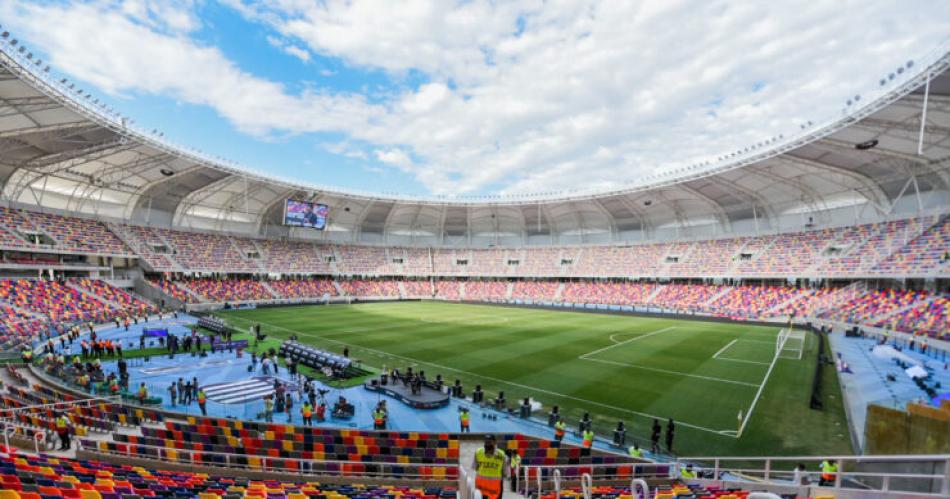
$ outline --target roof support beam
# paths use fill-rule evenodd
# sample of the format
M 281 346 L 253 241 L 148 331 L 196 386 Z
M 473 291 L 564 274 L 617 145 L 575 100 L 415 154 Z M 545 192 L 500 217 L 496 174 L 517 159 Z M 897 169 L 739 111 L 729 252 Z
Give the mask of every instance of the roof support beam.
M 737 197 L 745 197 L 757 212 L 763 210 L 771 227 L 776 227 L 778 215 L 771 202 L 759 193 L 751 189 L 748 189 L 741 185 L 735 182 L 727 182 L 722 177 L 713 175 L 704 179 L 711 182 L 723 189 L 732 192 L 733 194 L 738 193 Z
M 883 156 L 907 161 L 936 175 L 943 183 L 945 188 L 950 189 L 950 174 L 946 170 L 934 165 L 928 158 L 911 154 L 891 150 L 878 146 L 864 152 L 872 154 L 879 154 Z M 837 149 L 854 150 L 854 145 L 843 141 L 827 137 L 816 142 L 829 145 Z
M 881 213 L 886 213 L 890 211 L 891 206 L 890 199 L 881 187 L 870 177 L 855 171 L 833 165 L 795 156 L 790 154 L 784 154 L 777 159 L 788 161 L 792 163 L 812 168 L 829 173 L 846 177 L 859 183 L 860 187 L 854 190 L 866 197 L 872 204 L 876 206 Z
M 706 203 L 712 208 L 713 212 L 719 220 L 722 228 L 727 231 L 731 231 L 731 222 L 727 214 L 722 206 L 714 200 L 684 182 L 682 183 L 676 184 L 676 187 L 688 193 Z

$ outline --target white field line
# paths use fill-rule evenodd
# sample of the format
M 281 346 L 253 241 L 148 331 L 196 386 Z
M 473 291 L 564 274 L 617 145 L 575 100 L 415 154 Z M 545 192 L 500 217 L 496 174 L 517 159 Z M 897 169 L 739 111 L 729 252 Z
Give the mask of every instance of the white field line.
M 716 382 L 726 383 L 755 388 L 759 386 L 758 384 L 732 380 L 683 372 L 650 367 L 620 362 L 584 357 L 583 360 L 632 368 L 681 376 Z
M 734 339 L 723 347 L 723 348 L 716 352 L 716 353 L 711 357 L 716 358 L 735 343 L 739 340 L 738 339 L 738 338 Z
M 578 359 L 585 360 L 592 360 L 586 357 L 592 356 L 607 350 L 635 341 L 668 331 L 677 327 L 671 326 L 658 330 L 610 345 L 591 352 L 586 353 L 578 357 Z M 613 335 L 610 337 L 613 342 Z
M 765 362 L 731 358 L 723 357 L 719 356 L 739 340 L 738 338 L 734 339 L 713 355 L 712 358 L 716 360 L 730 361 L 735 362 L 766 366 L 770 363 Z
M 721 382 L 752 387 L 756 387 L 759 385 L 751 383 L 701 375 L 645 366 L 635 364 L 592 358 L 591 357 L 609 349 L 665 332 L 672 329 L 676 329 L 676 325 L 665 328 L 609 345 L 600 349 L 580 355 L 578 359 L 644 370 L 688 377 L 710 381 Z
M 584 403 L 642 417 L 650 420 L 657 419 L 665 419 L 667 416 L 660 416 L 628 409 L 568 395 L 552 391 L 479 374 L 433 363 L 394 354 L 366 347 L 354 345 L 340 341 L 260 321 L 253 321 L 240 317 L 230 317 L 234 319 L 252 323 L 257 323 L 296 334 L 300 336 L 318 338 L 329 342 L 356 347 L 368 352 L 376 353 L 384 357 L 395 358 L 426 365 L 504 384 L 551 395 L 566 399 Z M 737 438 L 731 430 L 717 430 L 681 421 L 677 421 L 678 425 L 717 435 L 732 438 Z
M 759 387 L 747 412 L 746 413 L 738 430 L 737 438 L 741 437 L 742 433 L 748 422 L 751 418 L 756 405 L 768 381 L 772 371 L 776 363 L 780 356 L 781 348 L 780 348 L 773 357 L 772 361 L 766 373 L 762 382 Z M 781 328 L 778 333 L 781 334 Z

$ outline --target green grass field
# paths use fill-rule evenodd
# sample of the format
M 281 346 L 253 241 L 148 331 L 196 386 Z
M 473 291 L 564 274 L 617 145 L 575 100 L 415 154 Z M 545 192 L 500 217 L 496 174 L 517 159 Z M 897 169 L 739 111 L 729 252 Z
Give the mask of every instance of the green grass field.
M 790 454 L 809 455 L 851 453 L 850 441 L 834 368 L 825 374 L 825 410 L 815 411 L 808 408 L 818 339 L 807 334 L 803 360 L 778 358 L 770 372 L 779 328 L 721 323 L 438 302 L 389 302 L 370 304 L 273 308 L 223 312 L 224 317 L 234 326 L 243 329 L 255 322 L 272 338 L 284 339 L 296 332 L 301 341 L 337 352 L 348 345 L 352 356 L 368 366 L 424 369 L 430 378 L 440 373 L 449 382 L 461 378 L 467 394 L 479 383 L 491 398 L 503 389 L 511 405 L 526 395 L 542 402 L 546 409 L 557 403 L 574 423 L 585 410 L 595 417 L 595 430 L 608 436 L 618 420 L 625 420 L 630 435 L 647 441 L 653 418 L 674 418 L 678 424 L 674 449 L 679 455 L 759 455 Z M 736 437 L 740 409 L 746 416 L 759 395 L 741 437 Z

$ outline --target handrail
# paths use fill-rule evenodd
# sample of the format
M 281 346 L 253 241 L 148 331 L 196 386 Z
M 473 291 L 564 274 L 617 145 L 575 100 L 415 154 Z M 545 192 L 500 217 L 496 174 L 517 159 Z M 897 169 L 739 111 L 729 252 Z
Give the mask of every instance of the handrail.
M 734 481 L 754 481 L 760 484 L 789 485 L 788 479 L 793 475 L 794 470 L 775 469 L 775 463 L 831 461 L 837 465 L 833 482 L 817 486 L 824 488 L 886 492 L 912 492 L 950 496 L 950 454 L 940 455 L 819 456 L 798 457 L 794 456 L 764 457 L 731 457 L 679 458 L 675 464 L 678 469 L 687 463 L 713 470 L 712 480 L 721 480 L 724 474 L 730 475 Z M 896 470 L 890 471 L 860 471 L 859 465 L 875 463 L 917 463 L 925 468 L 921 472 Z M 903 481 L 904 488 L 898 491 L 892 487 L 894 479 Z M 928 473 L 928 468 L 933 470 L 933 465 L 942 463 L 942 471 Z M 928 492 L 908 488 L 920 485 L 921 481 Z M 808 474 L 819 475 L 821 471 L 815 470 Z M 845 465 L 850 465 L 853 469 L 848 471 Z M 728 465 L 729 462 L 736 462 L 735 466 Z
M 561 483 L 561 475 L 560 470 L 554 469 L 553 479 L 555 488 L 556 498 L 560 499 Z M 539 492 L 540 495 L 540 489 Z
M 16 432 L 17 429 L 23 430 L 23 435 L 31 438 L 34 443 L 35 452 L 38 454 L 41 452 L 40 447 L 40 442 L 43 442 L 44 451 L 48 450 L 46 444 L 46 430 L 41 428 L 37 428 L 26 425 L 13 422 L 2 422 L 3 426 L 2 433 L 3 431 L 4 444 L 7 449 L 11 448 L 9 440 L 9 435 L 11 431 Z M 33 432 L 31 437 L 28 432 Z
M 590 474 L 584 473 L 581 478 L 581 482 L 582 492 L 584 499 L 592 499 L 592 478 Z
M 89 452 L 107 456 L 123 456 L 176 463 L 186 462 L 195 465 L 220 466 L 242 469 L 259 469 L 263 471 L 275 471 L 317 476 L 331 474 L 359 477 L 391 477 L 434 480 L 434 478 L 420 473 L 412 474 L 404 472 L 394 473 L 392 468 L 424 468 L 443 467 L 447 470 L 458 470 L 462 468 L 457 464 L 406 463 L 373 462 L 305 459 L 281 456 L 277 457 L 260 455 L 229 453 L 188 449 L 179 449 L 139 444 L 125 444 L 125 452 L 99 449 L 97 441 L 93 446 L 84 446 L 82 440 L 78 440 L 79 448 Z M 362 471 L 337 469 L 315 469 L 321 467 L 326 468 L 327 465 L 338 466 L 358 465 L 368 467 L 376 467 L 379 471 Z M 155 455 L 142 455 L 132 451 L 132 448 L 155 449 Z M 214 456 L 224 458 L 224 463 L 212 462 L 201 459 L 206 456 Z M 274 463 L 297 462 L 297 468 L 290 468 L 284 465 Z M 251 465 L 250 460 L 259 460 L 260 465 Z M 247 464 L 237 462 L 238 458 L 246 460 Z M 447 476 L 443 480 L 447 481 L 453 479 Z M 196 461 L 195 455 L 200 456 Z
M 641 491 L 642 490 L 644 499 L 648 499 L 651 497 L 650 492 L 649 486 L 645 480 L 639 478 L 635 478 L 631 480 L 630 493 L 635 499 L 637 496 L 638 485 Z

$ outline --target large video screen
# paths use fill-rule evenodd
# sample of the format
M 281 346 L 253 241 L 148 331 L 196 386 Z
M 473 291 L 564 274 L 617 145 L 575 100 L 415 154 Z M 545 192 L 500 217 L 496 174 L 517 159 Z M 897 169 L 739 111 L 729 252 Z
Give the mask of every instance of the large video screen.
M 291 226 L 306 227 L 321 230 L 325 229 L 328 212 L 327 205 L 297 200 L 289 199 L 286 202 L 284 216 L 284 224 Z

